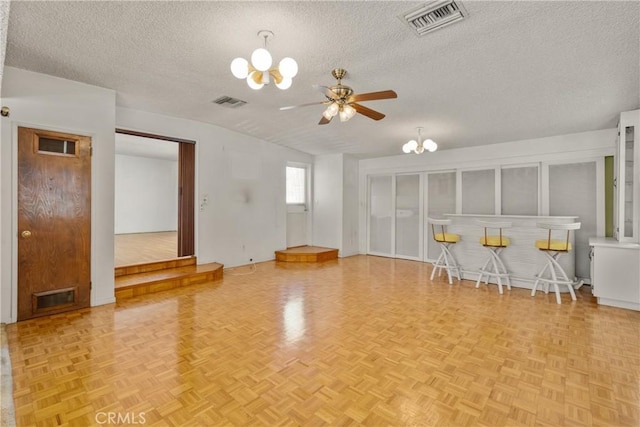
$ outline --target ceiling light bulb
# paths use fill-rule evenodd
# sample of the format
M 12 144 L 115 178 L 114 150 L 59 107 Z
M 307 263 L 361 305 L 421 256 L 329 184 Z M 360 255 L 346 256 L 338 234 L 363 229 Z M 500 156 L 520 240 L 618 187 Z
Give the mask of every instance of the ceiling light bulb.
M 254 74 L 257 72 L 255 71 L 249 74 L 246 80 L 248 85 L 251 89 L 257 90 L 261 89 L 264 85 L 265 84 L 259 83 L 257 83 L 254 78 Z
M 280 61 L 278 69 L 283 77 L 287 77 L 292 78 L 296 76 L 298 72 L 298 67 L 297 63 L 294 59 L 289 57 L 285 57 Z
M 347 117 L 347 121 L 348 120 L 353 117 L 356 113 L 356 109 L 350 105 L 348 105 L 348 104 L 344 106 L 343 109 Z
M 403 152 L 407 154 L 411 152 L 411 150 L 408 145 L 408 143 L 405 143 L 402 148 Z
M 232 73 L 235 77 L 239 79 L 245 79 L 248 75 L 248 60 L 239 57 L 234 59 L 231 63 L 231 69 Z
M 292 78 L 290 77 L 283 76 L 281 82 L 279 83 L 276 82 L 276 85 L 279 89 L 284 90 L 288 89 L 292 84 Z
M 270 54 L 266 49 L 262 48 L 258 48 L 252 53 L 251 58 L 251 63 L 257 70 L 262 71 L 267 71 L 271 67 L 272 63 L 272 58 Z
M 330 116 L 331 117 L 333 117 L 337 115 L 339 111 L 339 107 L 337 103 L 333 102 L 328 106 L 328 107 L 326 111 Z
M 345 122 L 349 120 L 350 118 L 344 108 L 341 108 L 339 112 L 339 117 L 341 122 Z
M 413 140 L 409 140 L 411 141 L 408 141 L 406 145 L 407 145 L 410 151 L 416 151 L 418 145 L 417 141 Z
M 424 148 L 428 150 L 429 152 L 433 152 L 437 150 L 437 143 L 430 139 L 428 139 L 424 141 Z
M 331 120 L 333 117 L 333 116 L 330 112 L 328 107 L 322 114 L 325 119 L 327 120 Z
M 415 151 L 416 154 L 420 154 L 424 152 L 425 148 L 425 146 L 424 145 L 419 143 L 416 148 Z

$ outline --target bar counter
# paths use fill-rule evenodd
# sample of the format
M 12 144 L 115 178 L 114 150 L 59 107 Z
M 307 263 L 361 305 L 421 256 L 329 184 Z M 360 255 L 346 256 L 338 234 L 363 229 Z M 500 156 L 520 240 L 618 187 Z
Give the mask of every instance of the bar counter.
M 570 223 L 578 221 L 579 217 L 575 216 L 538 216 L 451 214 L 442 215 L 452 220 L 452 225 L 447 228 L 449 232 L 458 234 L 462 237 L 459 242 L 452 246 L 451 250 L 460 267 L 463 279 L 476 281 L 481 268 L 490 255 L 487 249 L 480 244 L 480 239 L 484 234 L 484 228 L 476 221 L 506 221 L 512 223 L 512 228 L 504 229 L 503 235 L 509 237 L 511 244 L 502 250 L 500 256 L 511 276 L 511 286 L 532 289 L 535 277 L 546 263 L 544 255 L 535 246 L 535 241 L 547 239 L 548 231 L 537 227 L 537 223 Z M 569 239 L 574 250 L 561 255 L 559 261 L 569 278 L 573 278 L 575 274 L 575 237 L 573 231 Z M 566 232 L 562 230 L 553 230 L 552 235 L 552 240 L 561 240 L 566 239 Z M 488 234 L 498 235 L 499 229 L 487 229 Z M 494 278 L 489 283 L 496 283 Z

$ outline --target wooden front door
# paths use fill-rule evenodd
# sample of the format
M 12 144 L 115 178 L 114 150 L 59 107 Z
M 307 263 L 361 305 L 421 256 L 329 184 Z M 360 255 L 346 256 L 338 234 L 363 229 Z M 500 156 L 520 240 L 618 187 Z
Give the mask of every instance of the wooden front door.
M 20 127 L 18 131 L 18 321 L 90 306 L 91 182 L 91 139 L 88 137 Z

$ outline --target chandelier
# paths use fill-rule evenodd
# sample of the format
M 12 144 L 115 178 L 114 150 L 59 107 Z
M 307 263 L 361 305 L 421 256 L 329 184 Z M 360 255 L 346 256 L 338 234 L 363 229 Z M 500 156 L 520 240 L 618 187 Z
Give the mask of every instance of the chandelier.
M 261 89 L 264 85 L 269 84 L 271 80 L 275 81 L 275 85 L 280 89 L 285 90 L 291 86 L 293 77 L 295 77 L 298 71 L 298 66 L 296 62 L 293 58 L 287 57 L 283 58 L 279 63 L 277 67 L 272 68 L 273 60 L 271 55 L 267 49 L 266 50 L 268 37 L 273 37 L 274 33 L 268 30 L 262 30 L 258 32 L 258 36 L 264 38 L 264 48 L 259 48 L 253 51 L 250 64 L 246 59 L 238 57 L 231 62 L 231 70 L 234 76 L 239 79 L 246 79 L 248 86 L 255 90 Z
M 404 144 L 402 149 L 404 153 L 410 153 L 421 154 L 426 150 L 430 152 L 436 151 L 438 146 L 434 141 L 430 139 L 422 140 L 421 132 L 423 128 L 418 126 L 418 141 L 414 140 L 411 140 Z

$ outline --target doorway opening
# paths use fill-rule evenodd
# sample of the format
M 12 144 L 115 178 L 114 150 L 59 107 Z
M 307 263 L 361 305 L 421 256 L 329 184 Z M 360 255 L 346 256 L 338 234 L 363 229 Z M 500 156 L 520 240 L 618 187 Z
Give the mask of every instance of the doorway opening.
M 194 255 L 194 232 L 195 142 L 182 139 L 120 129 L 116 129 L 115 170 L 115 207 L 114 250 L 116 267 L 167 260 Z

